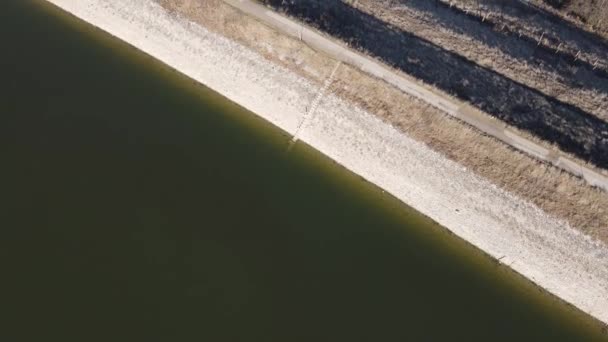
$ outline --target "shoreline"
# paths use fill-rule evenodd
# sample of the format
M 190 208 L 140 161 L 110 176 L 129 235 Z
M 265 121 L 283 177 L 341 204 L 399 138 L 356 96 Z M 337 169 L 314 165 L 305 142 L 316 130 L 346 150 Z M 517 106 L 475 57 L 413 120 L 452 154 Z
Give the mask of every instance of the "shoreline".
M 545 289 L 608 324 L 608 255 L 606 246 L 592 240 L 563 222 L 550 218 L 537 207 L 510 194 L 471 173 L 461 166 L 393 128 L 372 115 L 330 94 L 326 94 L 313 117 L 298 137 L 345 167 L 380 187 L 495 258 L 508 265 Z M 156 3 L 145 0 L 134 0 L 128 5 L 118 5 L 106 0 L 47 0 L 80 18 L 125 41 L 218 92 L 291 134 L 295 132 L 308 106 L 319 93 L 319 87 L 238 44 L 211 32 L 200 26 L 171 15 Z
M 365 72 L 397 88 L 411 96 L 421 100 L 449 115 L 504 143 L 521 152 L 582 179 L 592 186 L 608 192 L 608 177 L 601 173 L 601 169 L 595 169 L 578 158 L 557 148 L 546 142 L 540 143 L 520 129 L 516 129 L 486 114 L 472 105 L 426 87 L 417 80 L 406 78 L 377 61 L 362 54 L 358 51 L 346 48 L 310 28 L 303 28 L 298 32 L 298 22 L 288 20 L 271 11 L 266 10 L 263 6 L 249 1 L 223 0 L 230 5 L 284 34 L 297 38 L 314 49 Z

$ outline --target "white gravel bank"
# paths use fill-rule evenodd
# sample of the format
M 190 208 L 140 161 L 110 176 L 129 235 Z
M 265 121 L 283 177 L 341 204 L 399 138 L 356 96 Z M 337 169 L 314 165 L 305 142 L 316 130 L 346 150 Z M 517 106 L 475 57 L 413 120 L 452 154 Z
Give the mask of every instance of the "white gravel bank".
M 320 104 L 312 120 L 300 134 L 301 139 L 351 170 L 384 189 L 452 231 L 513 268 L 546 289 L 608 324 L 608 247 L 583 235 L 566 224 L 546 216 L 540 209 L 505 192 L 387 125 L 364 111 L 329 95 Z M 152 0 L 47 0 L 133 45 L 215 90 L 290 133 L 294 132 L 305 110 L 319 90 L 316 86 L 241 46 L 191 23 L 168 14 Z

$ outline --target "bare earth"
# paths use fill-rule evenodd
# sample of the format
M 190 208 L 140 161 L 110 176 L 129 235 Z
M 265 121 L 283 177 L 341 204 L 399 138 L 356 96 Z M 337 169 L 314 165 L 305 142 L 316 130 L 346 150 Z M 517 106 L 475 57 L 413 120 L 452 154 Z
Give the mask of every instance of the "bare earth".
M 608 323 L 608 195 L 589 187 L 579 180 L 512 150 L 492 139 L 481 135 L 440 112 L 353 68 L 343 65 L 336 70 L 335 79 L 300 133 L 300 138 L 331 158 L 389 192 L 494 257 L 498 258 L 539 285 L 602 321 Z M 68 11 L 124 40 L 226 96 L 290 133 L 297 130 L 326 79 L 336 67 L 336 63 L 296 40 L 284 37 L 217 0 L 132 0 L 126 3 L 109 0 L 49 0 Z

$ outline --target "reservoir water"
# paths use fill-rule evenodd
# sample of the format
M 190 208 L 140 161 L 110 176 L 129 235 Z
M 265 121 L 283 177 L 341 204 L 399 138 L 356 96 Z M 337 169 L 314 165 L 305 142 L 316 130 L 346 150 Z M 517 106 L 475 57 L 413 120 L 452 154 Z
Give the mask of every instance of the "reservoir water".
M 288 153 L 289 136 L 247 111 L 119 41 L 38 0 L 7 0 L 0 2 L 0 73 L 1 241 L 3 327 L 0 331 L 2 341 L 151 341 L 606 341 L 608 336 L 600 324 L 549 295 L 406 206 L 301 143 Z

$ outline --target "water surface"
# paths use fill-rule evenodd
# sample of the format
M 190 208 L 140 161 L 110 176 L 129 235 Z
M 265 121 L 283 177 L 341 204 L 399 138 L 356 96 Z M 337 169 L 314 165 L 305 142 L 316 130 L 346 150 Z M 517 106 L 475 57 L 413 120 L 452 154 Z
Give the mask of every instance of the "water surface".
M 401 203 L 302 144 L 286 154 L 289 137 L 256 116 L 120 42 L 39 1 L 4 0 L 0 4 L 0 75 L 1 239 L 3 313 L 8 314 L 2 340 L 163 341 L 598 341 L 607 340 L 599 324 L 541 291 Z

